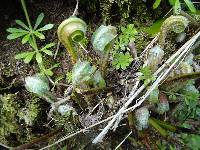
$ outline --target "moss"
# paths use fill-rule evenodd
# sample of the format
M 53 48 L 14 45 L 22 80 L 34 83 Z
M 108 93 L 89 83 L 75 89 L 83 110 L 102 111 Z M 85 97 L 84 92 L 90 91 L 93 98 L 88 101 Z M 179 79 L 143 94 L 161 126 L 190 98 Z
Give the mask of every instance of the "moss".
M 41 108 L 38 103 L 39 102 L 39 98 L 33 98 L 33 99 L 26 101 L 26 106 L 23 108 L 18 112 L 18 117 L 19 115 L 20 120 L 24 120 L 26 124 L 27 125 L 31 126 L 35 123 L 33 122 L 36 122 L 39 117 L 41 113 Z
M 20 134 L 18 130 L 19 128 L 17 117 L 17 114 L 19 109 L 19 105 L 16 101 L 16 95 L 14 94 L 10 94 L 6 95 L 0 95 L 0 110 L 1 114 L 0 125 L 0 141 L 2 141 L 4 143 L 8 143 L 7 139 L 12 135 L 14 138 L 14 136 L 16 137 Z

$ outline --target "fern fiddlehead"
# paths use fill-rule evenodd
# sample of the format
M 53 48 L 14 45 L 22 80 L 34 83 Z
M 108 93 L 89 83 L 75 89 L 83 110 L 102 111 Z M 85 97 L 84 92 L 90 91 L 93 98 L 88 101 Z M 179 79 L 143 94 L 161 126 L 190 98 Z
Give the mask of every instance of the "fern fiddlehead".
M 159 39 L 159 44 L 161 48 L 164 48 L 165 40 L 168 33 L 172 31 L 176 33 L 180 33 L 184 31 L 188 25 L 189 22 L 187 18 L 183 16 L 177 15 L 179 16 L 171 16 L 164 21 L 161 27 L 161 29 Z
M 73 42 L 79 42 L 84 38 L 86 31 L 87 26 L 85 22 L 81 19 L 73 16 L 65 20 L 59 25 L 57 33 L 58 35 L 58 37 L 61 42 L 65 47 L 69 53 L 72 58 L 72 62 L 74 63 L 77 62 L 78 57 L 77 55 L 77 51 L 74 49 Z

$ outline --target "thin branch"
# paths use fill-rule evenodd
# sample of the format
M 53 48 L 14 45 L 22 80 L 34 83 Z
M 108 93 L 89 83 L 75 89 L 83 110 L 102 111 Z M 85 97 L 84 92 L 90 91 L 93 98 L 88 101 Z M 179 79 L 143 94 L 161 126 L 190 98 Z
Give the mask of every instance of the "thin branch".
M 0 143 L 0 146 L 4 147 L 6 149 L 13 149 L 13 148 L 2 143 Z
M 73 16 L 79 15 L 78 14 L 78 12 L 79 0 L 76 0 L 77 4 L 76 2 L 76 5 L 75 9 L 72 15 Z
M 61 43 L 59 40 L 56 48 L 56 51 L 54 55 L 54 58 L 55 60 L 60 47 L 60 43 Z
M 117 150 L 125 141 L 132 133 L 132 132 L 133 131 L 129 132 L 129 134 L 121 141 L 119 145 L 116 145 L 118 146 L 114 149 Z

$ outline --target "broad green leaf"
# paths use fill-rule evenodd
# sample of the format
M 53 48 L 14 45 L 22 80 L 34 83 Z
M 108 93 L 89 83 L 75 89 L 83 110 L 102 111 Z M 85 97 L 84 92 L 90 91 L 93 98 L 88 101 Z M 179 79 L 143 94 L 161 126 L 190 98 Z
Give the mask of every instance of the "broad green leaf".
M 29 41 L 30 35 L 30 34 L 25 35 L 22 39 L 22 44 L 28 43 L 26 42 Z
M 22 27 L 28 30 L 30 30 L 27 25 L 26 25 L 20 20 L 16 20 L 16 23 Z
M 153 9 L 155 9 L 160 5 L 161 1 L 162 0 L 156 0 L 153 5 Z
M 37 31 L 35 31 L 34 34 L 35 35 L 39 38 L 41 39 L 45 39 L 45 36 L 41 33 Z
M 176 1 L 177 0 L 168 0 L 170 4 L 170 5 L 174 6 Z
M 37 52 L 36 55 L 36 60 L 38 63 L 38 64 L 42 63 L 42 57 L 41 53 Z
M 84 84 L 88 84 L 90 83 L 92 79 L 92 75 L 95 73 L 96 69 L 93 65 L 92 67 L 89 62 L 85 61 L 81 62 L 82 61 L 78 61 L 74 66 L 72 72 L 72 83 L 74 86 L 78 86 Z
M 25 86 L 28 91 L 39 95 L 40 96 L 42 96 L 48 92 L 50 88 L 49 87 L 49 82 L 46 76 L 45 76 L 41 74 L 37 74 L 33 76 L 29 76 L 25 78 Z
M 196 9 L 192 2 L 189 0 L 184 0 L 184 1 L 188 7 L 191 12 L 195 13 L 196 11 Z
M 28 31 L 26 30 L 24 30 L 20 28 L 9 28 L 5 31 L 12 33 L 28 33 Z
M 53 28 L 54 25 L 52 24 L 48 24 L 43 27 L 35 31 L 43 31 L 48 30 L 52 28 Z
M 181 9 L 181 5 L 179 0 L 176 0 L 174 7 L 174 13 L 176 14 L 180 14 Z
M 28 33 L 11 33 L 13 34 L 9 34 L 7 37 L 7 39 L 11 40 L 14 39 L 15 39 L 24 35 Z
M 20 59 L 24 58 L 31 53 L 33 52 L 23 52 L 15 55 L 15 59 Z
M 143 31 L 148 33 L 148 34 L 152 35 L 153 38 L 159 31 L 160 33 L 160 28 L 165 19 L 160 19 L 161 20 L 157 20 L 155 23 L 154 22 L 152 26 L 148 27 L 143 29 Z
M 25 63 L 29 63 L 32 59 L 35 53 L 36 52 L 31 52 L 25 57 L 24 61 Z
M 50 43 L 48 44 L 41 49 L 42 52 L 44 49 L 47 49 L 52 47 L 56 44 L 54 43 Z
M 117 34 L 117 32 L 116 27 L 112 26 L 107 26 L 101 25 L 94 33 L 92 37 L 92 44 L 95 50 L 103 54 L 107 51 L 107 46 L 113 43 L 112 41 L 116 38 Z
M 34 30 L 36 30 L 38 26 L 39 26 L 42 21 L 44 17 L 44 14 L 42 13 L 37 17 L 36 22 L 34 28 Z
M 52 56 L 53 55 L 52 51 L 45 49 L 42 51 L 48 55 Z

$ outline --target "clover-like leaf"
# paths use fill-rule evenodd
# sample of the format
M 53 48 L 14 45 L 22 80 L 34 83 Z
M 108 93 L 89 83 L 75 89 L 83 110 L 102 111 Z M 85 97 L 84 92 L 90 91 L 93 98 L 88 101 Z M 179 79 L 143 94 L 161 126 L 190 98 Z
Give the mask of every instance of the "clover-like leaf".
M 124 70 L 125 69 L 130 65 L 133 60 L 132 56 L 128 53 L 125 54 L 121 53 L 116 53 L 114 56 L 112 63 L 112 64 L 116 69 L 120 69 L 120 68 Z

